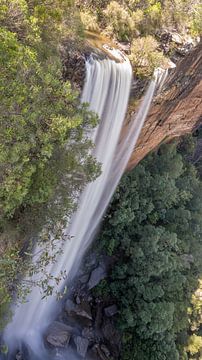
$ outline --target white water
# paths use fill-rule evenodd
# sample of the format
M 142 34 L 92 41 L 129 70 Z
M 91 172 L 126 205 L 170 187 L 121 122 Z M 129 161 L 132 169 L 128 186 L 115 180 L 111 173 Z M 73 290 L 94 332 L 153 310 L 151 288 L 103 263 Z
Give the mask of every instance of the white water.
M 59 256 L 56 263 L 49 270 L 53 276 L 59 276 L 60 272 L 66 270 L 69 279 L 73 276 L 78 269 L 81 259 L 92 240 L 108 204 L 124 171 L 139 135 L 150 106 L 158 80 L 159 73 L 157 71 L 154 78 L 151 82 L 144 99 L 137 114 L 131 123 L 122 140 L 120 142 L 120 137 L 128 102 L 131 85 L 132 73 L 130 64 L 127 60 L 122 63 L 117 63 L 110 60 L 104 60 L 100 61 L 91 59 L 87 64 L 87 75 L 82 97 L 82 101 L 90 103 L 90 108 L 98 113 L 101 120 L 98 127 L 92 132 L 91 137 L 95 143 L 94 155 L 102 165 L 102 174 L 93 182 L 87 185 L 80 198 L 78 211 L 73 215 L 70 225 L 66 228 L 66 233 L 74 237 L 67 241 L 63 249 L 63 254 Z M 53 296 L 41 301 L 41 294 L 37 288 L 34 288 L 28 298 L 27 303 L 23 304 L 16 308 L 12 322 L 6 328 L 4 334 L 4 341 L 11 350 L 19 346 L 23 342 L 30 348 L 34 354 L 40 354 L 39 359 L 44 359 L 46 357 L 41 335 L 46 327 L 56 316 L 58 304 Z M 62 288 L 64 284 L 59 285 Z

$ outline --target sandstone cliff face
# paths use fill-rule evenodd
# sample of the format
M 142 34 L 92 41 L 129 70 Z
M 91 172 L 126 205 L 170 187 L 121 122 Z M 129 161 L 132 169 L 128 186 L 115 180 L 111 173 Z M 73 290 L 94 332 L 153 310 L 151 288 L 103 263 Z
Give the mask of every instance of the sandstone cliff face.
M 165 84 L 163 92 L 156 98 L 152 106 L 141 133 L 128 165 L 128 169 L 130 169 L 139 163 L 150 151 L 154 149 L 164 141 L 168 141 L 175 137 L 191 132 L 198 124 L 202 123 L 202 41 L 200 44 L 185 57 L 178 65 L 174 71 L 169 75 Z M 132 120 L 133 114 L 131 117 L 131 122 Z

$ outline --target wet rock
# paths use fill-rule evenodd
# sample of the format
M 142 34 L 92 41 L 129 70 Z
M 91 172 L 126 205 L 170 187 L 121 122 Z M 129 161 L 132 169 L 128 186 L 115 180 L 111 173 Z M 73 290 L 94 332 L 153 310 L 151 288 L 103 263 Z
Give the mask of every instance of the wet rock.
M 104 345 L 95 344 L 91 350 L 90 354 L 90 358 L 92 358 L 94 360 L 110 360 L 114 359 L 110 356 L 110 353 L 106 346 Z
M 72 327 L 56 321 L 49 326 L 46 332 L 45 338 L 49 345 L 56 347 L 67 347 L 69 343 L 73 330 L 73 328 Z
M 107 345 L 112 353 L 113 355 L 114 353 L 115 357 L 119 355 L 121 346 L 121 337 L 120 333 L 116 330 L 115 326 L 111 320 L 109 319 L 105 319 L 102 326 L 102 333 L 104 337 L 106 340 Z
M 79 280 L 82 284 L 86 284 L 88 282 L 89 278 L 89 274 L 86 274 L 82 275 L 79 279 Z
M 103 308 L 102 304 L 98 303 L 97 304 L 96 308 L 95 323 L 95 329 L 98 330 L 100 329 L 103 319 Z
M 88 271 L 90 271 L 96 267 L 98 266 L 98 262 L 97 255 L 93 252 L 89 254 L 85 265 L 85 269 Z
M 103 344 L 100 346 L 100 348 L 107 358 L 110 356 L 110 352 L 108 348 Z
M 84 327 L 82 331 L 82 336 L 87 339 L 88 339 L 89 342 L 93 342 L 95 338 L 95 333 L 92 327 Z
M 77 305 L 81 304 L 81 300 L 79 296 L 77 295 L 75 299 Z
M 106 267 L 103 265 L 105 264 L 101 264 L 91 272 L 90 278 L 88 284 L 88 288 L 91 289 L 95 287 L 95 286 L 99 284 L 99 282 L 105 278 L 107 274 L 106 271 Z
M 16 360 L 24 360 L 23 357 L 23 356 L 22 352 L 18 352 L 15 357 Z
M 77 352 L 81 357 L 85 358 L 86 353 L 89 345 L 89 341 L 87 339 L 80 336 L 75 336 L 74 338 L 74 342 L 76 346 Z
M 111 317 L 115 315 L 116 313 L 117 315 L 118 309 L 116 305 L 112 305 L 110 306 L 105 308 L 104 311 L 104 312 L 107 317 Z
M 92 322 L 92 316 L 91 309 L 89 303 L 85 301 L 81 301 L 80 304 L 75 304 L 72 300 L 68 299 L 66 302 L 65 306 L 65 310 L 69 317 L 73 318 L 74 320 L 79 321 L 82 325 L 86 326 L 90 326 Z
M 77 316 L 86 318 L 90 320 L 92 320 L 92 315 L 90 306 L 87 302 L 83 302 L 80 304 L 75 306 L 75 307 L 74 311 Z
M 65 304 L 65 310 L 69 316 L 73 316 L 75 312 L 75 309 L 76 305 L 72 300 L 68 299 L 67 300 Z

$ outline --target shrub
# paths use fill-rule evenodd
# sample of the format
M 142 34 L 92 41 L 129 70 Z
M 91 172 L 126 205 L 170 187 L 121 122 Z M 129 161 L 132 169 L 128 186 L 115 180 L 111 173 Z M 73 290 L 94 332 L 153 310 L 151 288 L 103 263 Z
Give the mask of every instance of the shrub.
M 133 40 L 131 48 L 131 54 L 129 57 L 134 68 L 135 72 L 138 76 L 143 77 L 151 76 L 155 68 L 162 66 L 164 64 L 165 60 L 163 53 L 157 50 L 158 46 L 157 42 L 152 36 L 148 35 L 148 36 L 140 38 Z
M 106 24 L 106 29 L 105 31 L 111 35 L 115 35 L 119 41 L 128 41 L 131 39 L 134 29 L 134 24 L 133 20 L 128 11 L 127 8 L 121 5 L 117 2 L 115 1 L 111 1 L 104 11 L 105 18 Z
M 99 27 L 97 21 L 97 16 L 89 11 L 81 11 L 80 13 L 82 24 L 83 22 L 84 27 L 86 30 L 98 32 L 99 31 Z

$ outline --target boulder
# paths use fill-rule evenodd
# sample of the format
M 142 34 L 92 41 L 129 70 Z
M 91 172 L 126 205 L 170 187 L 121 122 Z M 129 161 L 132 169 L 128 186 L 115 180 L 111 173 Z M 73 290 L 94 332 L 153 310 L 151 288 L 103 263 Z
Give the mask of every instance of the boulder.
M 91 272 L 90 278 L 88 282 L 88 286 L 89 290 L 93 288 L 97 285 L 98 285 L 100 281 L 104 279 L 106 276 L 107 275 L 105 266 L 102 265 L 104 264 L 101 264 Z
M 92 316 L 91 309 L 89 303 L 85 301 L 81 301 L 81 303 L 79 304 L 75 304 L 72 300 L 68 299 L 66 302 L 65 307 L 65 311 L 67 312 L 68 316 L 78 321 L 86 326 L 90 326 L 92 322 Z
M 112 321 L 109 319 L 105 318 L 102 327 L 102 333 L 104 337 L 108 347 L 111 352 L 115 357 L 118 356 L 119 356 L 121 345 L 121 336 L 119 332 L 116 328 Z
M 171 34 L 172 36 L 172 41 L 178 45 L 182 45 L 184 41 L 183 40 L 182 36 L 176 32 L 172 32 Z
M 104 312 L 107 317 L 111 317 L 115 315 L 116 313 L 117 315 L 118 309 L 116 305 L 112 305 L 107 307 L 104 309 Z
M 83 274 L 79 279 L 80 283 L 82 284 L 86 284 L 88 282 L 89 278 L 89 274 Z
M 76 346 L 77 352 L 81 357 L 85 358 L 86 353 L 89 345 L 89 341 L 87 339 L 80 336 L 75 336 L 74 338 L 74 342 Z
M 86 318 L 87 319 L 92 320 L 92 315 L 90 305 L 89 306 L 88 302 L 83 301 L 82 303 L 81 301 L 81 304 L 75 306 L 75 310 L 74 310 L 76 315 L 80 317 Z
M 101 351 L 104 353 L 107 358 L 111 357 L 110 356 L 110 352 L 108 348 L 103 344 L 100 346 Z
M 92 327 L 84 327 L 82 331 L 82 336 L 87 339 L 88 339 L 89 342 L 93 342 L 95 338 L 95 333 Z
M 22 352 L 18 352 L 15 357 L 16 360 L 23 360 L 23 356 Z
M 75 309 L 76 305 L 72 300 L 68 299 L 67 300 L 65 304 L 65 310 L 69 316 L 73 316 L 75 312 Z
M 48 344 L 54 347 L 67 347 L 69 343 L 73 330 L 73 328 L 72 327 L 56 321 L 52 323 L 47 329 L 45 337 Z
M 75 298 L 76 303 L 77 305 L 81 304 L 81 300 L 79 296 L 77 295 Z
M 99 344 L 95 344 L 91 350 L 90 353 L 90 358 L 94 360 L 113 360 L 112 356 L 111 358 L 110 352 L 105 345 L 101 345 L 101 347 Z

